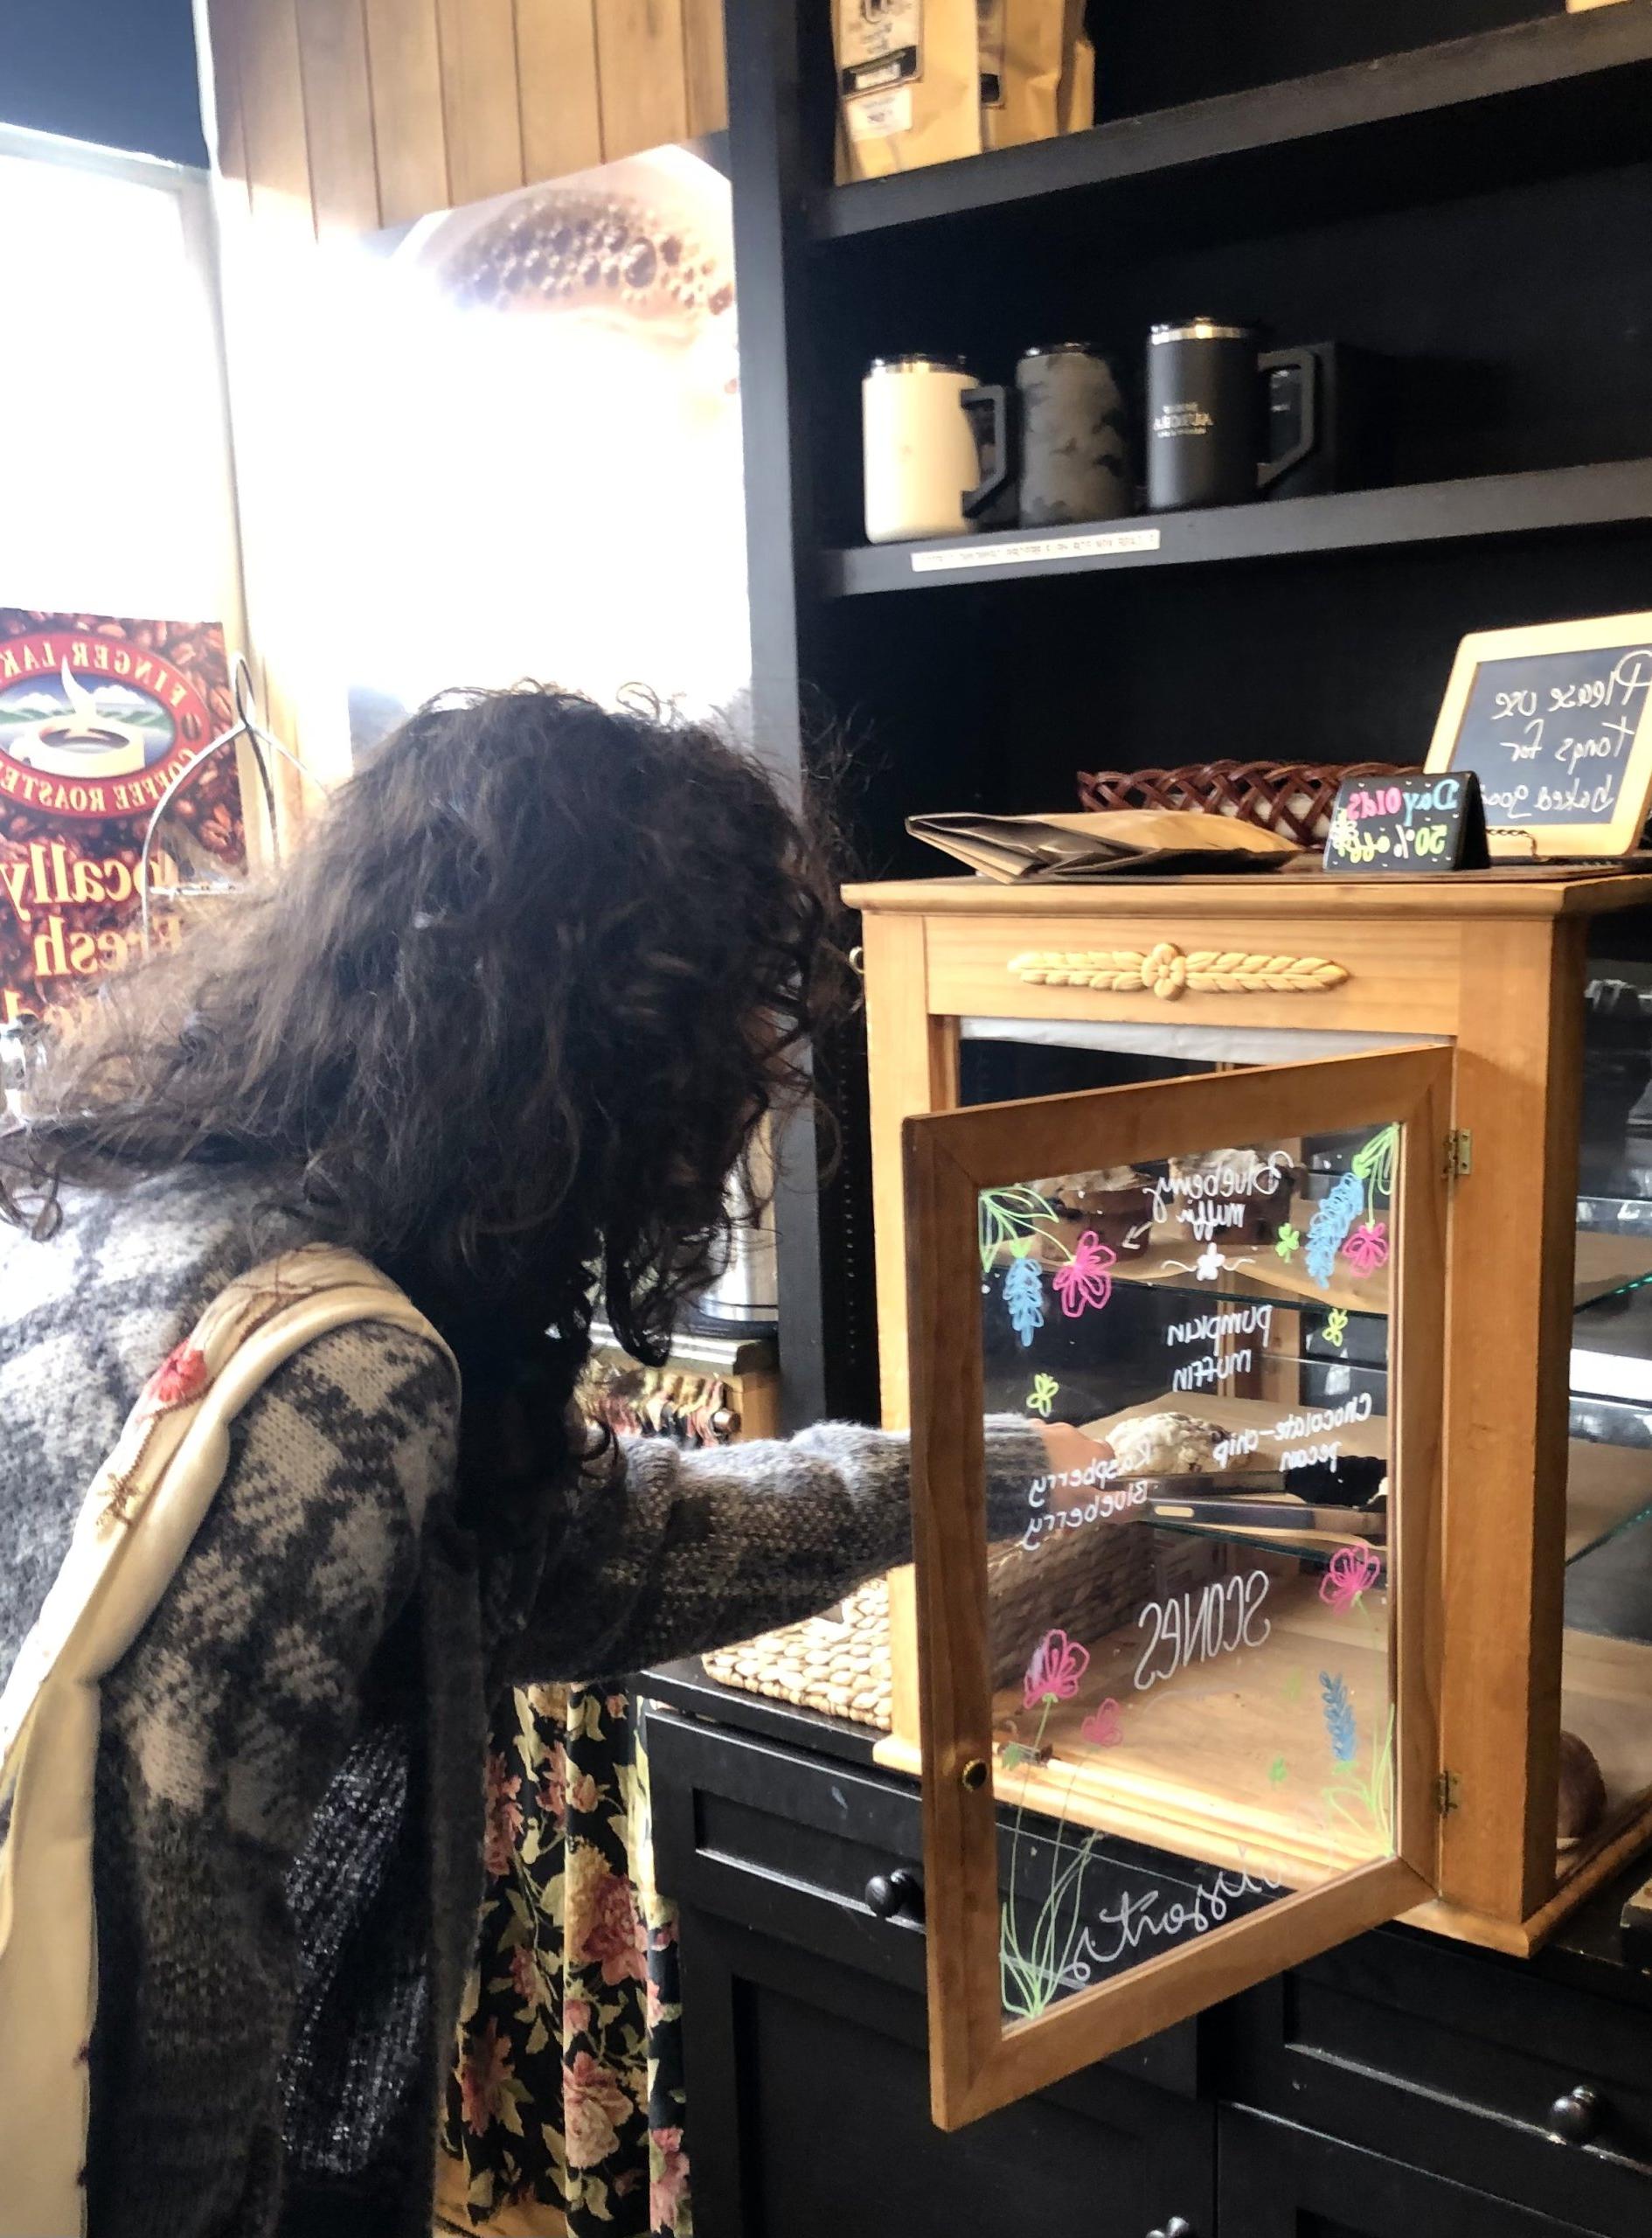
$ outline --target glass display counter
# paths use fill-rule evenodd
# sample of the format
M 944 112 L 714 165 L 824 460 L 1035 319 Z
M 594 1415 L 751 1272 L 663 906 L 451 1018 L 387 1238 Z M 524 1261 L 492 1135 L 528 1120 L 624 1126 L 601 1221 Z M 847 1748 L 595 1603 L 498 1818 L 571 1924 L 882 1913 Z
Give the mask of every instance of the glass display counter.
M 914 1430 L 916 1574 L 894 1582 L 894 1732 L 880 1753 L 925 1782 L 934 2110 L 954 2125 L 1385 1918 L 1523 1951 L 1652 1833 L 1652 1227 L 1635 1218 L 1635 1144 L 1579 1130 L 1586 984 L 1624 1122 L 1650 1079 L 1627 1028 L 1635 979 L 1587 978 L 1586 920 L 1652 900 L 1646 879 L 1494 874 L 1447 881 L 1204 880 L 1142 888 L 1011 889 L 968 879 L 864 890 L 886 1411 Z M 1085 1469 L 1037 1480 L 1008 1514 L 982 1482 L 982 1414 L 1072 1423 L 1095 1442 Z

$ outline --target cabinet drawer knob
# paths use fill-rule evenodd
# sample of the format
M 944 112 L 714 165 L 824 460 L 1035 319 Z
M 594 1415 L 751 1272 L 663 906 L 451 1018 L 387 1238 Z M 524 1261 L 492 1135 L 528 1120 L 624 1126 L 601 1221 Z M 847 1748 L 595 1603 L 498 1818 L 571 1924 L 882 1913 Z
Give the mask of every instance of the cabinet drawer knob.
M 900 1866 L 885 1873 L 876 1873 L 869 1879 L 864 1890 L 864 1902 L 871 1911 L 881 1918 L 892 1919 L 902 1916 L 921 1921 L 924 1914 L 922 1880 L 913 1872 Z
M 1147 2234 L 1147 2238 L 1197 2238 L 1193 2226 L 1181 2216 L 1172 2216 L 1162 2228 L 1157 2228 Z
M 1550 2135 L 1560 2143 L 1582 2145 L 1594 2140 L 1605 2124 L 1607 2105 L 1599 2093 L 1586 2085 L 1579 2085 L 1552 2102 L 1545 2121 Z

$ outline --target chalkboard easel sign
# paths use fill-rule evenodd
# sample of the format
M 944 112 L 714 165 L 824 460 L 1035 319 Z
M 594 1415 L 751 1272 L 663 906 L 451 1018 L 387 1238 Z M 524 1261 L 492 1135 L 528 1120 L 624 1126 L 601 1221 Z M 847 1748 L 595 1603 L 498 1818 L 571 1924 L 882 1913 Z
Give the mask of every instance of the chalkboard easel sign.
M 1640 841 L 1652 799 L 1652 612 L 1467 636 L 1459 648 L 1426 764 L 1428 774 L 1472 771 L 1478 775 L 1493 854 L 1531 858 L 1621 855 L 1633 851 Z
M 1337 790 L 1324 852 L 1324 868 L 1329 873 L 1351 875 L 1433 873 L 1488 867 L 1487 835 L 1477 776 L 1471 771 L 1439 773 L 1400 772 L 1385 778 L 1350 778 Z

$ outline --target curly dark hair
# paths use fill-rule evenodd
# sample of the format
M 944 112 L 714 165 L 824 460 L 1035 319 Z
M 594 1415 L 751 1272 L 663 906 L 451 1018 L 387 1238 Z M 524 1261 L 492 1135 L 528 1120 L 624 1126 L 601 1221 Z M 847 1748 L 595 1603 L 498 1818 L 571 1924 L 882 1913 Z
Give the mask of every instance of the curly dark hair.
M 803 1044 L 843 995 L 824 857 L 757 762 L 707 729 L 635 708 L 612 712 L 568 691 L 528 687 L 441 696 L 396 731 L 342 788 L 280 879 L 219 906 L 175 955 L 115 980 L 50 1064 L 27 1122 L 0 1128 L 0 1214 L 45 1234 L 59 1218 L 59 1187 L 204 1164 L 267 1175 L 271 1210 L 300 1213 L 314 1233 L 357 1248 L 400 1281 L 442 1328 L 471 1321 L 550 1331 L 580 1354 L 599 1305 L 628 1351 L 658 1359 L 678 1304 L 712 1273 L 727 1231 L 724 1185 L 764 1114 L 804 1091 Z

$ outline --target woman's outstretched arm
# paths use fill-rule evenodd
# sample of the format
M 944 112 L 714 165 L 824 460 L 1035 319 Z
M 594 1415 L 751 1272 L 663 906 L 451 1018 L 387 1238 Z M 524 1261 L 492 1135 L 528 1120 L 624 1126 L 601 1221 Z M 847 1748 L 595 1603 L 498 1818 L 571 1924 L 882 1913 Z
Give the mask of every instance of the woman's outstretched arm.
M 781 1440 L 692 1451 L 661 1439 L 622 1442 L 618 1464 L 586 1472 L 566 1533 L 549 1569 L 530 1627 L 510 1659 L 518 1682 L 611 1675 L 727 1643 L 820 1611 L 868 1576 L 911 1559 L 908 1444 L 906 1435 L 829 1422 Z M 1034 1483 L 1068 1456 L 1052 1454 L 1051 1436 L 1017 1417 L 989 1419 L 986 1436 L 989 1536 L 1017 1537 L 1026 1526 Z

